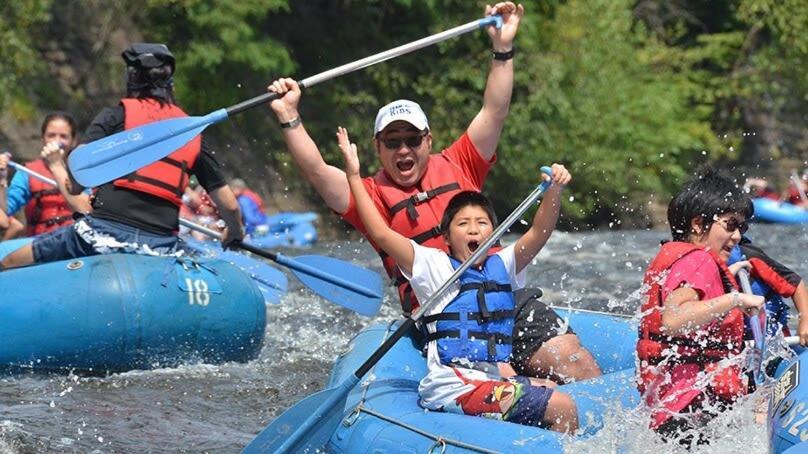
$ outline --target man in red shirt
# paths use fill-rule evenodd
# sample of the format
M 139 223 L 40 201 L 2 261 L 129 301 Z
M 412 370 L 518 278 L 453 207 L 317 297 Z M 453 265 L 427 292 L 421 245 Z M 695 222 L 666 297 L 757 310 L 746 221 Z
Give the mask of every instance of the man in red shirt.
M 373 142 L 383 168 L 376 175 L 365 179 L 365 184 L 379 211 L 395 230 L 427 246 L 447 249 L 438 227 L 446 205 L 453 195 L 462 190 L 480 191 L 491 165 L 496 159 L 496 148 L 503 125 L 508 113 L 513 85 L 513 40 L 524 12 L 524 8 L 509 1 L 486 7 L 485 15 L 501 14 L 503 21 L 502 29 L 487 28 L 493 47 L 493 58 L 485 90 L 482 109 L 471 122 L 466 132 L 449 147 L 439 154 L 432 154 L 432 134 L 426 116 L 418 104 L 408 100 L 395 101 L 381 108 L 376 118 Z M 577 380 L 600 375 L 600 370 L 590 353 L 582 347 L 576 335 L 570 331 L 559 332 L 558 316 L 535 298 L 527 298 L 517 311 L 513 345 L 515 367 L 520 375 L 551 376 L 557 380 Z M 280 79 L 269 85 L 268 90 L 283 95 L 270 104 L 281 125 L 286 144 L 303 175 L 312 184 L 329 207 L 364 234 L 364 227 L 360 220 L 343 170 L 325 163 L 315 143 L 306 131 L 298 112 L 301 92 L 297 82 L 291 79 Z M 405 315 L 415 310 L 417 303 L 412 299 L 408 286 L 400 285 L 400 294 Z M 394 262 L 381 254 L 390 277 L 397 278 L 399 274 Z

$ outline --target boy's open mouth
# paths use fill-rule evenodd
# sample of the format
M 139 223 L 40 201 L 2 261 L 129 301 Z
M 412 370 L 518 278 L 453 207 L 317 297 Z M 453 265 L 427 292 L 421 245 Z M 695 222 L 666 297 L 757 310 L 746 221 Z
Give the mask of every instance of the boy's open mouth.
M 468 247 L 471 252 L 475 252 L 478 248 L 480 244 L 479 243 L 478 241 L 471 241 L 468 243 Z

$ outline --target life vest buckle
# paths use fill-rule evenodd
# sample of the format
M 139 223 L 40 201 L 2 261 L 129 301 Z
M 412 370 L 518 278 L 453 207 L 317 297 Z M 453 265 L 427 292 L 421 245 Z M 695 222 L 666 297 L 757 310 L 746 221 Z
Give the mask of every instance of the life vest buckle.
M 429 199 L 430 197 L 427 191 L 423 191 L 423 192 L 416 193 L 413 197 L 414 203 L 421 203 Z

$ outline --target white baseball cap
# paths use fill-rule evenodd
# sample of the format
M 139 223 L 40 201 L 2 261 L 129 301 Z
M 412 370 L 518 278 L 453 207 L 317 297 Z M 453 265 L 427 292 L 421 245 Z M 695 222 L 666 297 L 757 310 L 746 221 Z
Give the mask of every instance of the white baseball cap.
M 401 99 L 392 102 L 382 107 L 377 114 L 375 121 L 374 135 L 379 133 L 391 123 L 395 121 L 404 121 L 412 125 L 419 130 L 425 130 L 429 128 L 427 118 L 420 106 L 413 101 Z

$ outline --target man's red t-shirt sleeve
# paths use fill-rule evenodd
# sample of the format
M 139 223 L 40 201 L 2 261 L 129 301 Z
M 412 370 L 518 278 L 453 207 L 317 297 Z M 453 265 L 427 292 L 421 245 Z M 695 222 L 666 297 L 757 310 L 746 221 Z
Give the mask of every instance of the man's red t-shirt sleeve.
M 490 160 L 483 159 L 476 147 L 465 132 L 461 137 L 446 149 L 441 152 L 447 159 L 460 168 L 462 172 L 480 191 L 491 166 L 496 160 L 496 155 Z M 365 177 L 363 182 L 378 210 L 389 224 L 390 220 L 385 206 L 379 193 L 374 177 Z M 367 233 L 358 214 L 354 197 L 350 194 L 349 206 L 345 213 L 339 214 L 343 219 L 362 233 Z
M 703 251 L 694 251 L 676 262 L 671 268 L 662 290 L 663 302 L 675 290 L 681 287 L 687 287 L 692 288 L 698 293 L 700 300 L 708 300 L 725 294 L 719 268 L 710 254 Z

